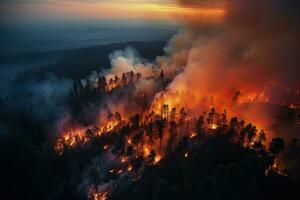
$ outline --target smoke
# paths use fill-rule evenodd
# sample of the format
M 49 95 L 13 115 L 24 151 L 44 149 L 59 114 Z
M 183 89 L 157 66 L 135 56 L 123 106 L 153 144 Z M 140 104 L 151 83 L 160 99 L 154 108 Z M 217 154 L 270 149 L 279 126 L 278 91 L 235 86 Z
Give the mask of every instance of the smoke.
M 299 73 L 299 42 L 300 32 L 298 8 L 300 4 L 291 0 L 284 1 L 280 0 L 241 0 L 213 1 L 203 0 L 201 1 L 179 1 L 181 6 L 199 8 L 203 7 L 220 9 L 224 10 L 225 15 L 217 16 L 218 20 L 213 20 L 205 18 L 197 20 L 203 14 L 180 17 L 177 19 L 184 20 L 184 26 L 169 42 L 165 50 L 166 55 L 157 57 L 154 63 L 148 63 L 137 54 L 132 48 L 128 48 L 123 51 L 115 51 L 109 55 L 112 67 L 110 71 L 100 74 L 93 72 L 82 83 L 84 88 L 90 91 L 97 89 L 100 76 L 105 76 L 107 83 L 111 78 L 112 84 L 118 85 L 114 89 L 103 92 L 100 102 L 88 102 L 88 107 L 84 108 L 90 117 L 79 117 L 97 125 L 106 125 L 108 112 L 112 116 L 118 111 L 122 117 L 128 118 L 136 113 L 143 114 L 143 111 L 149 111 L 153 110 L 160 114 L 162 105 L 167 104 L 171 110 L 175 106 L 178 110 L 185 107 L 190 117 L 196 117 L 213 107 L 220 111 L 227 109 L 230 117 L 237 116 L 247 122 L 255 124 L 258 129 L 264 129 L 268 134 L 269 138 L 279 135 L 273 127 L 277 122 L 278 114 L 280 110 L 278 105 L 291 103 L 297 100 L 297 92 L 300 86 Z M 86 170 L 83 179 L 89 181 L 81 183 L 84 189 L 94 181 L 85 177 L 92 177 L 90 170 L 100 170 L 96 163 L 100 162 L 97 157 L 91 169 Z M 122 176 L 113 182 L 103 182 L 94 187 L 101 192 L 124 181 Z M 132 84 L 125 83 L 119 80 L 126 76 L 130 78 L 130 71 L 137 73 L 141 73 L 143 78 Z M 118 158 L 108 155 L 103 157 L 103 171 L 107 172 L 112 167 L 108 165 Z M 280 137 L 289 137 L 289 133 L 285 132 Z M 90 89 L 87 82 L 94 88 Z M 115 76 L 118 76 L 117 82 Z
M 113 77 L 116 75 L 120 77 L 121 77 L 123 73 L 126 73 L 132 71 L 136 73 L 140 73 L 144 75 L 144 76 L 148 76 L 152 74 L 152 64 L 148 63 L 143 59 L 140 56 L 137 51 L 130 47 L 128 47 L 123 51 L 119 50 L 114 52 L 109 55 L 109 59 L 111 60 L 111 67 L 112 67 L 110 71 L 111 73 L 107 76 L 109 77 Z
M 112 52 L 109 56 L 111 64 L 111 68 L 107 71 L 98 72 L 94 71 L 85 78 L 79 81 L 81 85 L 86 91 L 88 87 L 91 87 L 90 92 L 94 90 L 98 91 L 99 79 L 105 77 L 107 85 L 107 91 L 99 96 L 98 100 L 87 103 L 81 107 L 80 116 L 76 122 L 78 124 L 89 126 L 93 124 L 99 125 L 104 124 L 108 121 L 107 117 L 109 113 L 113 114 L 117 112 L 121 114 L 121 116 L 127 118 L 138 113 L 145 111 L 146 107 L 150 105 L 156 93 L 162 88 L 160 83 L 150 78 L 157 74 L 158 66 L 153 63 L 148 62 L 140 56 L 136 50 L 128 46 L 126 49 Z M 133 75 L 133 83 L 135 84 L 130 83 L 132 73 Z M 124 76 L 127 82 L 125 85 L 123 81 Z M 141 78 L 138 78 L 138 74 L 140 74 Z M 95 92 L 93 95 L 98 96 Z M 70 120 L 72 120 L 71 116 Z
M 236 115 L 248 121 L 258 124 L 259 128 L 269 129 L 276 121 L 278 109 L 272 105 L 288 104 L 297 100 L 296 93 L 300 86 L 299 76 L 298 78 L 300 62 L 298 58 L 300 33 L 298 3 L 292 0 L 267 0 L 263 2 L 256 0 L 213 0 L 190 1 L 178 0 L 178 4 L 187 8 L 193 8 L 191 15 L 175 16 L 184 24 L 175 36 L 171 38 L 165 49 L 165 56 L 160 56 L 152 63 L 147 62 L 133 49 L 129 47 L 122 51 L 116 51 L 110 54 L 111 69 L 103 73 L 92 72 L 86 79 L 81 80 L 82 87 L 86 87 L 88 80 L 93 88 L 97 89 L 100 76 L 105 76 L 107 83 L 118 75 L 119 81 L 125 73 L 133 72 L 142 74 L 143 78 L 138 81 L 132 86 L 121 87 L 105 95 L 100 102 L 93 102 L 81 108 L 81 113 L 86 113 L 79 118 L 92 123 L 98 124 L 104 121 L 108 112 L 114 113 L 118 112 L 127 117 L 133 114 L 143 111 L 140 104 L 152 104 L 152 110 L 159 111 L 162 105 L 166 103 L 171 107 L 188 107 L 193 117 L 214 106 L 219 110 L 228 109 L 231 116 Z M 47 85 L 43 88 L 45 99 L 37 99 L 41 102 L 41 116 L 48 116 L 47 111 L 43 112 L 43 107 L 55 109 L 49 101 L 55 93 Z M 166 78 L 163 83 L 155 79 L 146 77 L 158 76 L 162 69 Z M 210 10 L 209 18 L 204 17 L 202 12 L 195 12 L 201 8 Z M 141 96 L 145 96 L 144 102 L 138 102 Z M 57 92 L 57 96 L 65 96 Z M 211 18 L 218 18 L 212 21 Z M 166 85 L 166 89 L 161 91 Z
M 129 47 L 122 51 L 116 51 L 110 54 L 111 69 L 103 73 L 92 72 L 87 78 L 81 81 L 84 88 L 88 79 L 92 87 L 97 89 L 100 76 L 105 76 L 107 82 L 114 80 L 116 75 L 121 81 L 123 75 L 132 72 L 142 74 L 143 78 L 138 81 L 132 86 L 121 87 L 105 95 L 100 102 L 90 103 L 82 109 L 82 113 L 87 113 L 79 118 L 92 123 L 98 124 L 106 121 L 107 113 L 119 112 L 123 116 L 127 117 L 143 111 L 152 104 L 150 109 L 160 111 L 162 104 L 168 104 L 170 108 L 175 107 L 179 108 L 184 107 L 189 109 L 191 116 L 195 117 L 204 111 L 214 107 L 219 110 L 228 109 L 230 115 L 239 117 L 247 121 L 255 123 L 260 128 L 276 134 L 272 128 L 277 121 L 277 117 L 280 110 L 277 105 L 286 105 L 298 101 L 298 96 L 300 84 L 299 75 L 300 70 L 299 51 L 300 30 L 299 21 L 300 17 L 298 12 L 299 4 L 292 0 L 285 1 L 279 0 L 267 0 L 262 2 L 258 0 L 214 0 L 188 1 L 178 0 L 178 4 L 187 8 L 193 8 L 191 15 L 184 12 L 184 16 L 175 16 L 183 23 L 182 27 L 175 36 L 171 38 L 164 50 L 166 56 L 158 56 L 154 62 L 150 63 L 145 60 L 133 49 Z M 158 76 L 162 69 L 167 80 L 161 81 L 149 77 Z M 208 9 L 210 13 L 205 17 L 202 11 L 197 13 L 197 9 Z M 139 102 L 142 96 L 146 97 L 143 102 Z M 141 108 L 142 103 L 148 105 Z
M 259 110 L 255 103 L 249 104 L 247 106 L 235 103 L 267 102 L 274 104 L 287 104 L 295 101 L 296 93 L 300 86 L 299 76 L 300 72 L 299 47 L 300 38 L 299 13 L 300 3 L 292 0 L 268 0 L 264 1 L 256 0 L 188 1 L 180 0 L 179 4 L 185 7 L 208 7 L 224 9 L 225 14 L 219 24 L 203 23 L 203 19 L 199 19 L 199 23 L 193 18 L 184 17 L 186 26 L 176 35 L 171 39 L 166 51 L 168 57 L 163 60 L 172 66 L 184 66 L 183 72 L 176 76 L 167 88 L 166 92 L 156 95 L 156 100 L 153 104 L 153 108 L 160 106 L 162 102 L 168 102 L 171 106 L 188 107 L 197 112 L 211 106 L 221 109 L 230 108 L 231 114 L 239 116 L 249 121 L 259 124 L 261 128 L 269 129 L 274 124 L 277 110 L 259 104 Z
M 68 113 L 68 98 L 69 98 L 72 86 L 72 80 L 60 79 L 53 74 L 49 73 L 42 79 L 30 79 L 20 82 L 16 82 L 13 86 L 9 88 L 8 97 L 1 105 L 2 115 L 0 119 L 5 126 L 4 129 L 6 133 L 15 132 L 23 133 L 44 131 L 44 133 L 50 133 L 52 134 L 58 132 L 60 122 Z M 37 133 L 41 135 L 43 133 Z

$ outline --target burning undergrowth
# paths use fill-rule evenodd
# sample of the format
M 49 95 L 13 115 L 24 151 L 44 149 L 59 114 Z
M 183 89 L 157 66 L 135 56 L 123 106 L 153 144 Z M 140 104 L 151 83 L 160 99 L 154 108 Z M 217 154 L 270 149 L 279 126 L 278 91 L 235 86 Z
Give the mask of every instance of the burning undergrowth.
M 61 128 L 63 132 L 62 137 L 58 138 L 54 147 L 58 155 L 63 156 L 65 152 L 75 148 L 95 148 L 95 152 L 98 152 L 91 167 L 86 173 L 89 174 L 89 170 L 96 170 L 97 177 L 86 176 L 81 186 L 91 199 L 106 199 L 116 190 L 138 180 L 142 177 L 144 167 L 150 165 L 156 165 L 169 154 L 175 151 L 182 151 L 185 158 L 189 157 L 189 152 L 199 145 L 199 140 L 209 135 L 223 133 L 227 134 L 231 141 L 244 147 L 258 149 L 266 147 L 268 137 L 262 128 L 246 122 L 237 118 L 229 118 L 237 112 L 228 114 L 226 109 L 219 113 L 213 107 L 208 113 L 204 112 L 215 105 L 215 97 L 208 98 L 198 101 L 197 94 L 192 91 L 186 90 L 170 95 L 170 85 L 173 79 L 185 73 L 185 68 L 179 68 L 169 76 L 159 67 L 152 67 L 147 69 L 145 74 L 139 67 L 146 67 L 142 63 L 136 64 L 124 57 L 115 58 L 123 61 L 116 64 L 123 66 L 116 70 L 113 64 L 117 62 L 112 60 L 114 75 L 110 72 L 106 74 L 99 74 L 94 72 L 84 80 L 75 82 L 72 97 L 73 104 L 71 115 L 64 122 Z M 247 94 L 236 94 L 236 98 L 224 99 L 223 106 L 231 108 L 249 103 L 269 102 L 268 96 L 264 93 L 251 93 Z M 126 72 L 127 67 L 132 70 Z M 203 111 L 199 112 L 200 107 Z

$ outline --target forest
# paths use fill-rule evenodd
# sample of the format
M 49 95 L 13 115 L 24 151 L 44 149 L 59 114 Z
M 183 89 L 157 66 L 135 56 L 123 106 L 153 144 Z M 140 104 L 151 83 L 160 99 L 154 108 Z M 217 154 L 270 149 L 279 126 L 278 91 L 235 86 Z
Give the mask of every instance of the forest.
M 13 133 L 1 135 L 1 156 L 5 162 L 1 165 L 3 198 L 8 199 L 24 198 L 30 199 L 174 199 L 280 199 L 299 195 L 300 177 L 300 143 L 296 138 L 286 141 L 281 138 L 267 138 L 268 134 L 251 123 L 233 116 L 229 118 L 226 110 L 219 112 L 214 107 L 199 113 L 197 117 L 191 117 L 187 108 L 173 108 L 164 103 L 160 110 L 151 110 L 152 95 L 137 87 L 140 81 L 152 79 L 156 85 L 154 94 L 169 84 L 169 79 L 162 70 L 147 77 L 138 72 L 125 72 L 121 77 L 115 76 L 107 80 L 105 76 L 99 75 L 95 80 L 89 76 L 83 81 L 74 81 L 66 104 L 70 110 L 72 117 L 67 123 L 68 127 L 62 135 L 49 135 L 48 127 L 43 123 L 51 123 L 52 119 L 44 119 L 34 115 L 34 105 L 28 108 L 12 107 L 3 100 L 1 101 L 2 124 L 7 120 L 15 121 L 8 129 Z M 118 112 L 111 112 L 105 105 L 116 98 L 126 101 L 132 113 L 125 115 Z M 105 124 L 97 125 L 93 119 L 100 114 L 94 111 L 101 104 L 105 109 Z

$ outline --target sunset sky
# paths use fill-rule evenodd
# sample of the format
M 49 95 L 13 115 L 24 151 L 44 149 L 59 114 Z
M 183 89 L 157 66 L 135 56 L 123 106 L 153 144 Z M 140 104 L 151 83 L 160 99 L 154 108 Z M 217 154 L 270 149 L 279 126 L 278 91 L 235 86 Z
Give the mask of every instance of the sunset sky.
M 206 8 L 208 6 L 195 8 L 194 6 L 182 7 L 174 0 L 0 0 L 1 12 L 1 17 L 2 21 L 29 21 L 52 20 L 58 20 L 63 19 L 67 20 L 72 19 L 128 19 L 134 18 L 157 19 L 170 19 L 177 15 L 190 14 L 198 14 L 212 16 L 218 16 L 223 14 L 222 10 L 212 7 Z

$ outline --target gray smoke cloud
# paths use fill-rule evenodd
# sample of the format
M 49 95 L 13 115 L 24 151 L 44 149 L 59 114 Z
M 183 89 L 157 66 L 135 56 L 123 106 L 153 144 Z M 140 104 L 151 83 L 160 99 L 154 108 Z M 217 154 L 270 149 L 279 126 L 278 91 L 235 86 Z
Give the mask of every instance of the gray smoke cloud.
M 256 0 L 185 1 L 181 0 L 179 4 L 188 7 L 208 7 L 222 9 L 226 12 L 221 20 L 215 21 L 209 20 L 203 24 L 203 19 L 195 20 L 195 16 L 178 18 L 186 24 L 181 31 L 171 39 L 169 45 L 166 49 L 167 57 L 158 59 L 166 61 L 168 66 L 184 66 L 184 71 L 174 78 L 164 94 L 165 101 L 175 106 L 189 107 L 197 112 L 204 109 L 213 106 L 220 109 L 229 108 L 233 114 L 257 124 L 261 128 L 271 130 L 276 120 L 278 110 L 264 106 L 258 106 L 254 104 L 246 106 L 236 106 L 233 101 L 236 97 L 242 102 L 268 102 L 272 104 L 287 104 L 297 101 L 299 97 L 297 93 L 300 87 L 300 62 L 299 57 L 300 31 L 299 27 L 300 18 L 299 13 L 300 3 L 292 0 L 268 0 L 264 1 Z M 158 94 L 155 107 L 162 94 Z M 161 62 L 163 67 L 165 62 Z
M 27 128 L 42 127 L 44 132 L 53 134 L 58 132 L 60 122 L 68 113 L 68 101 L 72 88 L 72 80 L 61 79 L 50 73 L 40 80 L 32 79 L 20 82 L 15 82 L 15 84 L 8 89 L 8 97 L 2 105 L 1 103 L 1 109 L 2 113 L 1 120 L 4 127 L 3 132 L 9 133 L 12 132 L 24 132 L 28 131 Z

